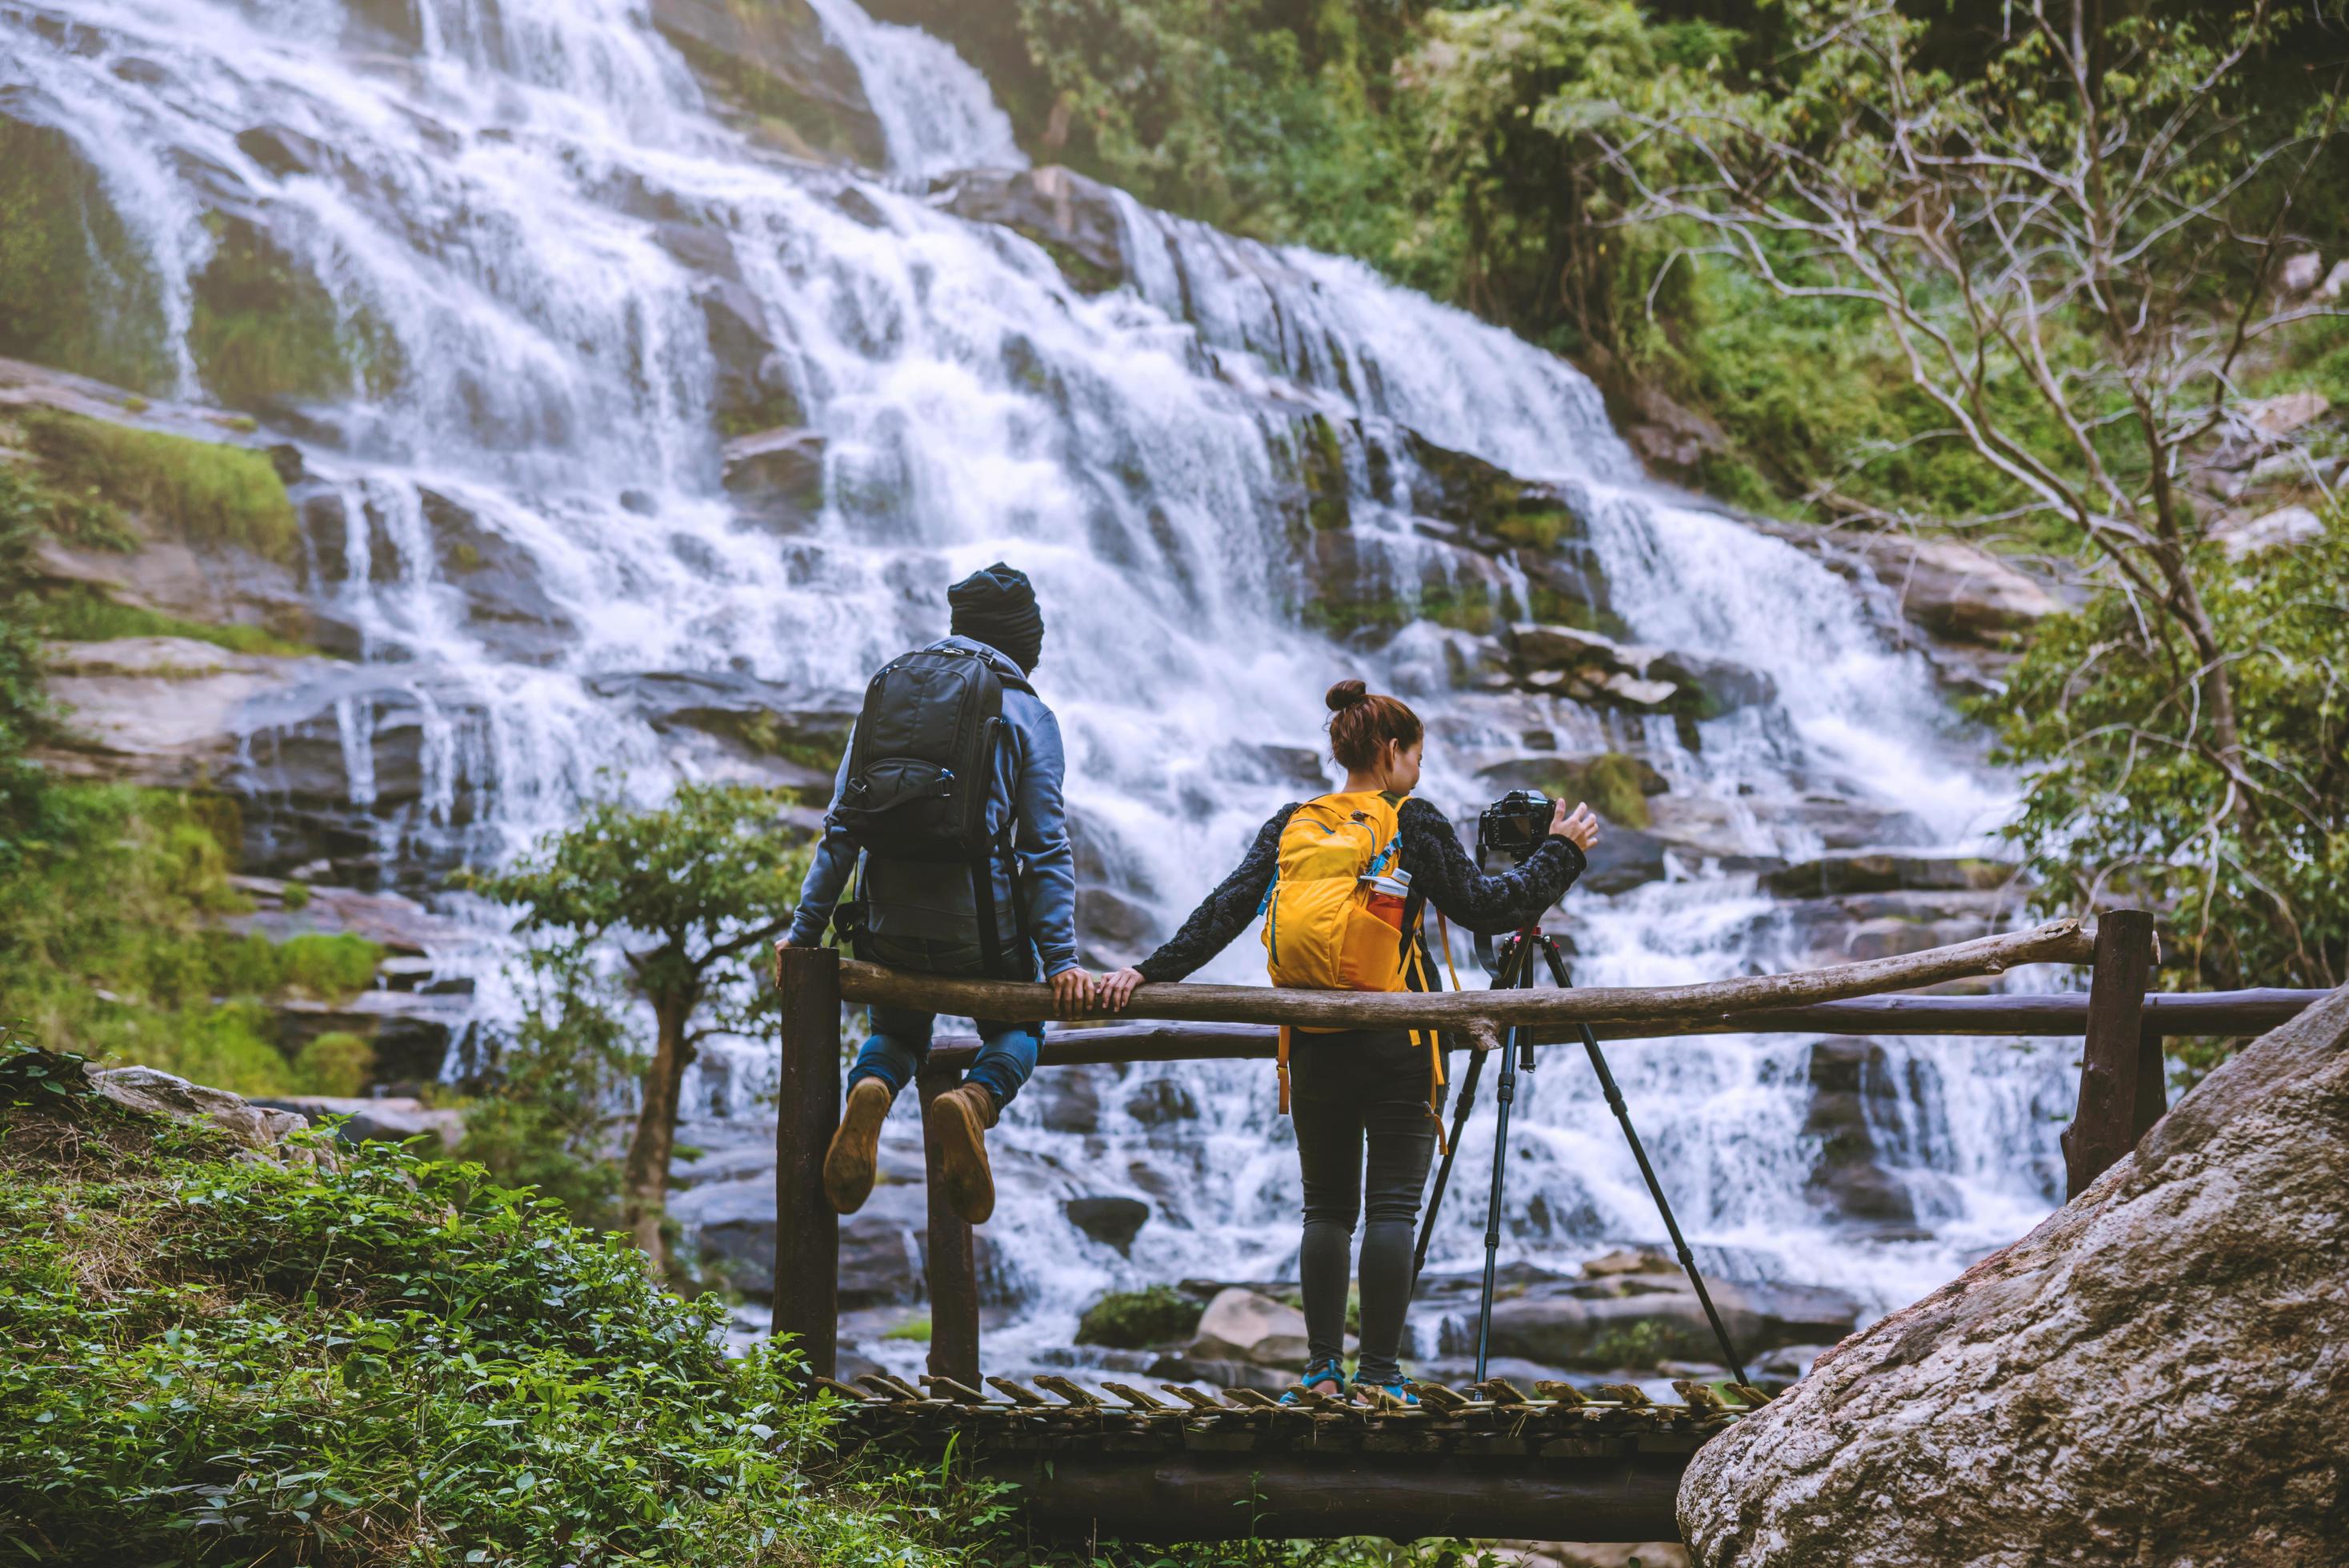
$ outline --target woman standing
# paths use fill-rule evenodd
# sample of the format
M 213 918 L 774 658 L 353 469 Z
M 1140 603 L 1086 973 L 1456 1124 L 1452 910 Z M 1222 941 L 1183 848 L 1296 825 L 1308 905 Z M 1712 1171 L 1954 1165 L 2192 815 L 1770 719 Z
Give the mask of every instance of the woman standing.
M 1282 808 L 1263 828 L 1242 863 L 1154 954 L 1102 980 L 1101 996 L 1112 1010 L 1123 1008 L 1138 985 L 1179 980 L 1210 960 L 1266 910 L 1268 958 L 1276 983 L 1360 989 L 1425 989 L 1425 955 L 1416 935 L 1424 903 L 1472 931 L 1499 933 L 1533 924 L 1582 872 L 1599 825 L 1587 805 L 1557 804 L 1547 838 L 1521 866 L 1488 876 L 1471 860 L 1446 818 L 1429 801 L 1409 798 L 1420 778 L 1424 727 L 1405 704 L 1347 679 L 1327 693 L 1332 755 L 1348 774 L 1343 792 Z M 1284 1036 L 1283 1109 L 1292 1113 L 1303 1181 L 1303 1231 L 1299 1265 L 1309 1345 L 1305 1387 L 1346 1398 L 1342 1350 L 1353 1227 L 1367 1209 L 1361 1260 L 1361 1354 L 1355 1384 L 1413 1403 L 1397 1361 L 1412 1288 L 1414 1230 L 1423 1185 L 1439 1135 L 1443 1072 L 1432 1034 L 1423 1050 L 1411 1030 L 1355 1029 Z M 1361 847 L 1341 874 L 1301 880 L 1318 854 L 1325 866 L 1350 836 Z M 1335 934 L 1319 950 L 1337 956 L 1318 964 L 1313 944 L 1318 923 Z M 1395 932 L 1391 954 L 1369 918 L 1381 920 Z

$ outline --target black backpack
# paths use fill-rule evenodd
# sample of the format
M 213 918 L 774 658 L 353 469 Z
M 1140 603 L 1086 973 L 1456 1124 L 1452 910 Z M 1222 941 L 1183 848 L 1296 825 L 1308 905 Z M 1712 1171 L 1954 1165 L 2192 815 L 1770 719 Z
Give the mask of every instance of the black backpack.
M 998 749 L 1003 742 L 1002 694 L 1007 686 L 1033 694 L 1026 680 L 1002 673 L 991 657 L 968 648 L 946 644 L 905 654 L 884 666 L 869 684 L 851 744 L 846 783 L 832 815 L 863 852 L 884 859 L 936 863 L 964 862 L 971 878 L 981 949 L 988 975 L 1003 976 L 991 872 L 992 854 L 1001 850 L 1009 866 L 1013 895 L 1015 944 L 1025 937 L 1027 922 L 1017 862 L 1011 856 L 1015 818 L 1009 813 L 999 832 L 990 834 L 986 822 Z

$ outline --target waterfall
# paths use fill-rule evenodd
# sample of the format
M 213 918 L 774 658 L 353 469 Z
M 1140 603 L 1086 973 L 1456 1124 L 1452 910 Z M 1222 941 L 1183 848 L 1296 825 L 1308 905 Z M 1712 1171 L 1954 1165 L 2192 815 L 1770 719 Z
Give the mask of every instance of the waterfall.
M 1897 647 L 1853 586 L 1795 547 L 1645 481 L 1589 382 L 1563 361 L 1340 259 L 1241 241 L 1108 195 L 1124 276 L 1088 293 L 1031 237 L 956 214 L 949 172 L 1026 167 L 981 77 L 936 38 L 867 18 L 852 0 L 812 0 L 825 35 L 859 72 L 889 163 L 871 172 L 777 156 L 721 114 L 641 0 L 19 1 L 0 12 L 0 112 L 62 133 L 122 212 L 158 288 L 180 394 L 204 392 L 186 343 L 220 209 L 255 225 L 325 295 L 352 344 L 341 381 L 257 409 L 271 435 L 299 447 L 318 598 L 347 629 L 354 666 L 330 712 L 352 811 L 375 822 L 389 857 L 510 854 L 610 773 L 647 800 L 719 763 L 675 743 L 647 683 L 683 673 L 837 710 L 879 662 L 943 629 L 945 583 L 1000 557 L 1033 574 L 1050 626 L 1037 686 L 1065 729 L 1089 926 L 1108 950 L 1168 932 L 1281 802 L 1311 791 L 1325 686 L 1348 673 L 1407 695 L 1432 720 L 1427 791 L 1464 826 L 1495 789 L 1479 771 L 1535 751 L 1638 750 L 1719 850 L 1669 849 L 1664 876 L 1613 894 L 1577 891 L 1561 913 L 1585 985 L 1661 985 L 1805 963 L 1811 945 L 1737 858 L 1815 856 L 1838 801 L 1930 851 L 1975 847 L 2010 803 L 1915 654 Z M 1878 1311 L 1913 1296 L 2047 1211 L 2065 1051 L 1920 1040 L 1884 1047 L 1893 1109 L 1873 1130 L 1920 1182 L 1920 1222 L 1902 1233 L 1857 1233 L 1816 1202 L 1808 1042 L 1728 1036 L 1618 1047 L 1615 1068 L 1686 1227 L 1719 1255 L 1783 1277 L 1846 1284 Z M 1262 1068 L 1188 1063 L 1111 1082 L 1089 1132 L 1053 1129 L 1041 1091 L 1014 1103 L 999 1137 L 1008 1197 L 988 1233 L 1008 1353 L 1064 1343 L 1100 1289 L 1187 1276 L 1270 1280 L 1294 1267 L 1296 1162 Z M 1525 574 L 1444 543 L 1414 510 L 1438 480 L 1409 457 L 1420 439 L 1568 495 L 1628 638 L 1758 671 L 1775 696 L 1696 725 L 1475 685 L 1479 635 L 1422 619 L 1387 638 L 1325 634 L 1298 510 L 1300 428 L 1331 431 L 1358 548 L 1411 586 L 1450 573 L 1476 593 L 1526 603 Z M 1661 1232 L 1586 1066 L 1550 1052 L 1520 1106 L 1506 1255 L 1552 1268 Z M 1154 1213 L 1131 1257 L 1076 1233 L 1060 1202 L 1080 1192 L 1140 1197 Z M 717 1051 L 696 1102 L 753 1123 L 766 1047 L 746 1039 Z M 1436 1264 L 1464 1267 L 1482 1245 L 1467 1181 L 1438 1230 Z M 395 819 L 384 749 L 413 731 L 422 779 Z M 1208 971 L 1221 980 L 1261 976 L 1251 936 Z M 1490 1118 L 1472 1125 L 1463 1170 L 1490 1162 Z

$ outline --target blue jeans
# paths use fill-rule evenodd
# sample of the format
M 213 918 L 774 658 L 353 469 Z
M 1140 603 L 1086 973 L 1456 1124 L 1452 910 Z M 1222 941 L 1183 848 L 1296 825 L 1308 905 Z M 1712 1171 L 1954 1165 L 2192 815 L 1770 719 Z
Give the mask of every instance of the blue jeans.
M 895 1094 L 912 1082 L 927 1058 L 936 1018 L 933 1013 L 875 1004 L 869 1008 L 873 1033 L 860 1051 L 848 1077 L 849 1088 L 865 1077 L 879 1079 Z M 964 1080 L 983 1086 L 999 1108 L 1009 1103 L 1034 1071 L 1043 1035 L 1043 1023 L 974 1019 L 983 1047 Z M 977 944 L 866 934 L 858 944 L 859 956 L 893 967 L 947 975 L 978 975 L 984 967 Z

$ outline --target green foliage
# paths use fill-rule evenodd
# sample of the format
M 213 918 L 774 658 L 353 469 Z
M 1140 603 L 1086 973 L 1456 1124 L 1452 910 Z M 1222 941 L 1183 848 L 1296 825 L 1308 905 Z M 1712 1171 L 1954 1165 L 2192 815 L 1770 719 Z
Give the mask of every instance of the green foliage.
M 0 469 L 0 873 L 5 873 L 18 860 L 20 841 L 40 815 L 44 776 L 26 753 L 47 730 L 53 716 L 43 686 L 43 660 L 35 599 L 29 586 L 36 535 L 13 503 L 18 493 L 8 484 L 10 475 Z
M 357 935 L 304 935 L 282 944 L 219 929 L 217 918 L 243 910 L 246 902 L 230 881 L 238 830 L 233 811 L 222 802 L 173 792 L 75 784 L 50 786 L 0 873 L 0 990 L 11 1016 L 41 1039 L 98 1057 L 143 1063 L 237 1092 L 294 1092 L 313 1087 L 306 1074 L 277 1049 L 275 1022 L 262 999 L 291 994 L 337 1000 L 370 985 L 383 950 Z
M 22 412 L 18 419 L 56 488 L 92 497 L 195 543 L 238 546 L 274 559 L 292 560 L 299 551 L 298 523 L 283 482 L 265 453 L 143 429 L 45 408 Z
M 2025 811 L 2010 830 L 2043 882 L 2046 907 L 2070 912 L 2145 899 L 2164 907 L 2165 948 L 2203 985 L 2338 986 L 2349 974 L 2349 519 L 2336 504 L 2322 538 L 2235 567 L 2204 562 L 2205 599 L 2232 660 L 2250 772 L 2268 792 L 2251 812 L 2237 811 L 2231 782 L 2191 740 L 2200 723 L 2191 656 L 2117 592 L 2043 625 L 2002 699 L 1984 703 L 1983 715 L 1999 725 L 2002 758 L 2027 769 Z
M 134 1129 L 79 1140 L 80 1161 L 63 1169 L 26 1160 L 40 1127 L 16 1117 L 0 1150 L 0 1326 L 12 1347 L 0 1374 L 0 1541 L 13 1553 L 51 1561 L 407 1563 L 926 1563 L 934 1554 L 890 1521 L 813 1487 L 802 1467 L 823 1453 L 826 1408 L 797 1398 L 793 1355 L 771 1346 L 736 1360 L 721 1349 L 722 1308 L 658 1295 L 630 1248 L 571 1229 L 554 1206 L 490 1184 L 478 1166 L 423 1161 L 383 1144 L 342 1149 L 342 1170 L 232 1163 L 222 1152 L 145 1146 Z
M 514 1039 L 499 1051 L 466 1114 L 460 1155 L 481 1163 L 502 1184 L 533 1187 L 561 1202 L 577 1223 L 603 1231 L 617 1226 L 619 1171 L 613 1159 L 619 1107 L 625 1106 L 650 1060 L 616 984 L 589 963 L 558 950 L 534 949 L 518 976 L 525 1008 Z
M 307 1093 L 350 1099 L 363 1094 L 371 1078 L 375 1063 L 375 1049 L 367 1040 L 345 1031 L 329 1031 L 314 1037 L 298 1051 L 295 1062 L 295 1072 Z
M 1195 1330 L 1204 1311 L 1204 1304 L 1164 1284 L 1154 1284 L 1139 1292 L 1111 1292 L 1094 1302 L 1082 1314 L 1075 1343 L 1119 1348 L 1138 1349 L 1188 1338 Z
M 909 1341 L 926 1343 L 932 1337 L 932 1320 L 928 1315 L 922 1315 L 893 1326 L 883 1333 L 881 1337 L 885 1340 Z

